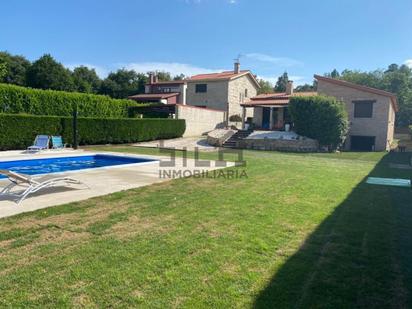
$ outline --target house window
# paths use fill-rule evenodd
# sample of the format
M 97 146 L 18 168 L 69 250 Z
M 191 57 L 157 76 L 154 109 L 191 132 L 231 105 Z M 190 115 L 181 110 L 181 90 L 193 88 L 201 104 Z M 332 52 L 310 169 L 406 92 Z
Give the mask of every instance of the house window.
M 206 93 L 207 91 L 207 84 L 196 84 L 195 87 L 195 92 L 198 93 Z
M 239 93 L 239 103 L 243 103 L 244 99 L 243 101 L 243 94 L 241 93 Z
M 162 92 L 164 93 L 168 93 L 172 92 L 172 89 L 170 88 L 162 88 Z
M 248 89 L 245 89 L 245 96 L 247 99 L 248 95 Z
M 357 118 L 372 118 L 373 112 L 373 103 L 376 101 L 367 100 L 364 100 L 360 101 L 353 101 L 354 105 L 354 117 Z

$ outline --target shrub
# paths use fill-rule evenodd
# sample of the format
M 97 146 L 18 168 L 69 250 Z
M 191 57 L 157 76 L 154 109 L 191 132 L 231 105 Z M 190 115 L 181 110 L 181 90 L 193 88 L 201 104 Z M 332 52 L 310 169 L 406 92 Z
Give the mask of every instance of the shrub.
M 79 144 L 84 145 L 114 143 L 128 143 L 158 139 L 164 139 L 178 137 L 182 136 L 185 130 L 185 121 L 172 119 L 121 119 L 111 118 L 107 119 L 91 118 L 78 118 L 78 128 Z M 64 142 L 71 144 L 73 136 L 73 119 L 70 117 L 46 116 L 20 115 L 0 114 L 0 150 L 23 149 L 31 145 L 34 139 L 37 134 L 59 135 L 63 136 Z
M 232 122 L 241 122 L 242 120 L 241 116 L 236 114 L 235 115 L 231 115 L 229 118 L 229 121 Z
M 20 113 L 38 115 L 71 116 L 74 108 L 76 105 L 80 116 L 85 117 L 96 117 L 100 118 L 111 117 L 118 117 L 116 118 L 128 117 L 128 108 L 139 104 L 129 100 L 112 99 L 107 96 L 50 90 L 44 90 L 27 88 L 13 85 L 4 84 L 0 84 L 0 113 L 16 114 Z
M 344 103 L 339 101 L 332 97 L 322 96 L 293 96 L 290 100 L 289 109 L 294 125 L 296 133 L 317 140 L 321 146 L 327 146 L 331 150 L 335 149 L 344 141 L 348 128 L 348 117 L 345 108 Z
M 174 106 L 170 106 L 160 103 L 142 103 L 135 106 L 133 106 L 129 107 L 128 111 L 129 117 L 134 118 L 138 116 L 138 115 L 142 115 L 144 119 L 145 118 L 169 118 L 169 114 L 173 112 L 174 112 Z

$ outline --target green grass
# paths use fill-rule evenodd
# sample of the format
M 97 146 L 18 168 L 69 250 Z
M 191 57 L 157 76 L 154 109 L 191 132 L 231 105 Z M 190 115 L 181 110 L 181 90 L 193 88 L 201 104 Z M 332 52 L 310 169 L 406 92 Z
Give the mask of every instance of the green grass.
M 272 308 L 343 307 L 407 307 L 411 305 L 412 278 L 412 189 L 371 186 L 362 181 L 368 176 L 411 178 L 411 171 L 388 169 L 388 162 L 407 162 L 409 154 L 357 153 L 317 154 L 287 154 L 271 152 L 245 151 L 247 179 L 181 179 L 30 213 L 0 220 L 0 307 L 166 307 L 217 308 L 240 307 Z M 97 148 L 103 150 L 158 154 L 157 150 L 120 146 Z M 201 158 L 216 159 L 215 153 L 202 153 Z

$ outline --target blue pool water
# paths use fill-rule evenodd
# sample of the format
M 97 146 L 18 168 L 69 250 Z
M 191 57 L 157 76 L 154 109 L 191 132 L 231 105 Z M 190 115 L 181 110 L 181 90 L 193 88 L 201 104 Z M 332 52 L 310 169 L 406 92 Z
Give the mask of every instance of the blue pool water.
M 97 154 L 95 155 L 51 158 L 8 161 L 0 161 L 0 169 L 5 169 L 17 172 L 31 175 L 44 174 L 63 172 L 112 166 L 150 162 L 154 162 L 157 160 L 142 158 Z M 0 175 L 0 179 L 6 176 Z

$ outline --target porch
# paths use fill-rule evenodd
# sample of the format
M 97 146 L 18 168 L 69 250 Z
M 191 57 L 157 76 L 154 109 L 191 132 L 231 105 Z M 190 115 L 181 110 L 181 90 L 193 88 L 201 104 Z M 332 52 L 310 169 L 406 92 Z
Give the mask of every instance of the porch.
M 285 130 L 285 124 L 291 124 L 291 119 L 289 114 L 288 107 L 284 105 L 264 105 L 260 106 L 258 105 L 250 106 L 242 105 L 242 128 L 245 130 L 246 124 L 256 130 L 270 130 L 281 131 Z M 246 108 L 253 108 L 253 118 L 246 118 Z

